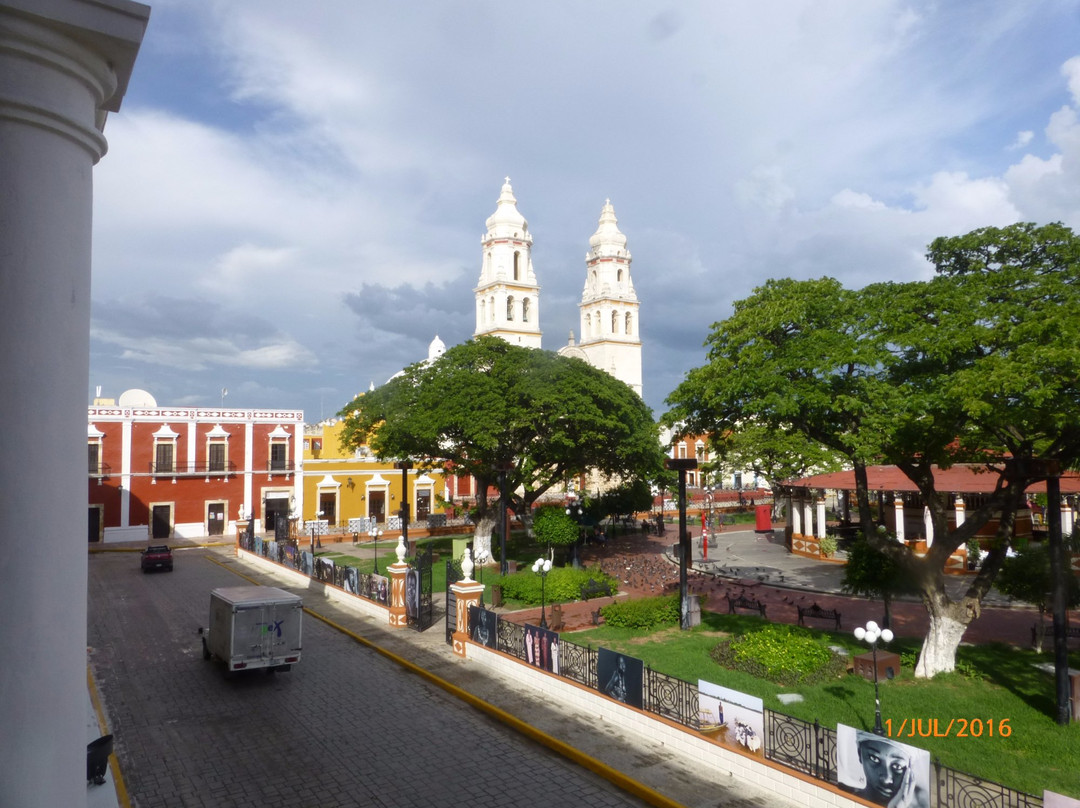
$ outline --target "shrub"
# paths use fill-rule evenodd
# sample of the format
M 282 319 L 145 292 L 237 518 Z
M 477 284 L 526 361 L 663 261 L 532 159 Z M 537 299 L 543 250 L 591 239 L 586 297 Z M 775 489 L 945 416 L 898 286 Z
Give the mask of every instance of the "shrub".
M 578 540 L 579 532 L 579 526 L 565 511 L 562 507 L 546 506 L 535 509 L 533 516 L 533 530 L 540 543 L 546 545 L 567 546 L 572 544 Z
M 606 574 L 598 567 L 576 569 L 572 567 L 555 567 L 548 573 L 543 592 L 548 603 L 575 601 L 579 599 L 582 587 L 591 579 L 610 584 L 613 592 L 617 591 L 617 580 Z M 525 570 L 502 578 L 500 582 L 504 598 L 510 599 L 533 605 L 540 605 L 542 601 L 542 580 L 540 575 L 532 572 L 531 567 Z
M 826 645 L 807 630 L 785 625 L 772 624 L 720 643 L 711 653 L 712 658 L 721 666 L 753 675 L 786 687 L 816 683 L 825 679 L 839 677 L 846 669 L 845 660 L 830 650 Z
M 834 556 L 837 550 L 837 539 L 831 535 L 826 535 L 820 539 L 819 544 L 820 551 L 823 556 L 828 557 Z
M 616 602 L 603 606 L 600 611 L 608 626 L 642 629 L 648 629 L 670 625 L 679 625 L 681 612 L 678 594 Z

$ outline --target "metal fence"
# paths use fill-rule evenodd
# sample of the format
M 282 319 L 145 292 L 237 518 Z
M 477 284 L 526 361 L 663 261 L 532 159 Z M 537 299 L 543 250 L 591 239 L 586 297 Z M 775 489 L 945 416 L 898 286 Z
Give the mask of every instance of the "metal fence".
M 838 785 L 837 768 L 837 733 L 832 729 L 765 708 L 763 750 L 765 758 L 834 786 Z M 943 766 L 936 758 L 932 761 L 931 782 L 931 807 L 939 808 L 1043 808 L 1042 797 L 1029 794 Z M 643 686 L 643 709 L 693 730 L 701 729 L 698 685 L 645 667 Z M 557 675 L 598 691 L 597 671 L 598 649 L 559 638 Z M 497 650 L 527 663 L 525 645 L 526 626 L 498 617 L 497 622 Z
M 245 550 L 324 583 L 341 589 L 345 592 L 388 607 L 388 590 L 385 577 L 361 572 L 354 567 L 336 564 L 326 559 L 317 558 L 309 551 L 301 549 L 297 542 L 280 542 L 242 534 L 238 545 Z

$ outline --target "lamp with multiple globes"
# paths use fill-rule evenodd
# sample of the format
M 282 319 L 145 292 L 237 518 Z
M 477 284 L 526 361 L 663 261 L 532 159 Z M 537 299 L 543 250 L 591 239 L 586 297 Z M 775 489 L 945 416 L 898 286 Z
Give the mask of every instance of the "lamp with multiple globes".
M 546 614 L 546 591 L 545 593 L 546 578 L 552 567 L 552 560 L 541 557 L 536 560 L 532 566 L 533 572 L 541 576 L 542 584 L 542 610 L 540 624 L 540 628 L 547 629 Z
M 382 530 L 378 528 L 378 523 L 372 518 L 368 531 L 368 535 L 374 543 L 374 572 L 377 576 L 379 574 L 378 563 L 378 545 L 377 547 L 378 538 L 383 534 Z
M 894 636 L 892 631 L 888 628 L 880 629 L 875 621 L 869 621 L 865 627 L 860 626 L 854 629 L 854 635 L 857 640 L 868 643 L 871 647 L 873 654 L 873 660 L 875 695 L 875 720 L 874 733 L 880 735 L 885 735 L 883 726 L 880 703 L 876 647 L 879 640 L 885 643 L 891 642 Z

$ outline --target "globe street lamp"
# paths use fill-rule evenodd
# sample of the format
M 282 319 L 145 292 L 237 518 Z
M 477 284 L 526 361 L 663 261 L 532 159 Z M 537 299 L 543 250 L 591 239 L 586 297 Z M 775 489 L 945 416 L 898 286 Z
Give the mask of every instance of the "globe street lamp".
M 384 532 L 378 528 L 378 523 L 372 518 L 369 528 L 368 535 L 374 543 L 374 571 L 377 576 L 379 574 L 378 563 L 378 547 L 377 545 L 378 539 Z
M 868 621 L 865 627 L 856 627 L 853 633 L 857 640 L 866 642 L 871 646 L 873 654 L 874 683 L 875 689 L 875 720 L 874 733 L 878 735 L 884 735 L 880 704 L 876 648 L 878 640 L 887 643 L 891 642 L 894 636 L 892 631 L 888 628 L 880 629 L 875 621 Z
M 569 501 L 565 509 L 566 515 L 573 519 L 577 525 L 578 529 L 578 536 L 572 547 L 573 558 L 572 561 L 572 566 L 576 569 L 580 567 L 580 563 L 578 559 L 578 546 L 581 540 L 581 522 L 583 514 L 583 510 L 579 499 L 571 492 Z
M 547 629 L 546 614 L 546 594 L 545 590 L 546 578 L 552 567 L 552 560 L 539 557 L 532 566 L 533 572 L 541 575 L 542 587 L 542 611 L 540 623 L 540 628 Z

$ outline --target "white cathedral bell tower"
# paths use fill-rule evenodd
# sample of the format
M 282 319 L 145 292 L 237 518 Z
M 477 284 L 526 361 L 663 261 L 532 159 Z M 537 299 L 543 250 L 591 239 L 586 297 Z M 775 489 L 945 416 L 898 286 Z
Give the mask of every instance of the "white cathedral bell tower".
M 586 279 L 580 309 L 580 343 L 563 348 L 560 353 L 584 356 L 590 364 L 609 373 L 629 385 L 640 396 L 642 392 L 642 348 L 639 329 L 639 304 L 630 274 L 631 254 L 626 248 L 627 238 L 617 227 L 617 220 L 610 200 L 606 200 L 601 213 L 598 228 L 590 239 L 590 249 L 586 255 Z
M 529 232 L 527 222 L 517 209 L 509 177 L 507 177 L 501 191 L 496 210 L 486 221 L 487 231 L 482 240 L 482 265 L 478 286 L 474 289 L 476 308 L 476 327 L 473 336 L 488 335 L 498 336 L 513 344 L 533 348 L 541 348 L 541 333 L 539 325 L 539 286 L 534 275 L 531 257 L 532 236 Z

